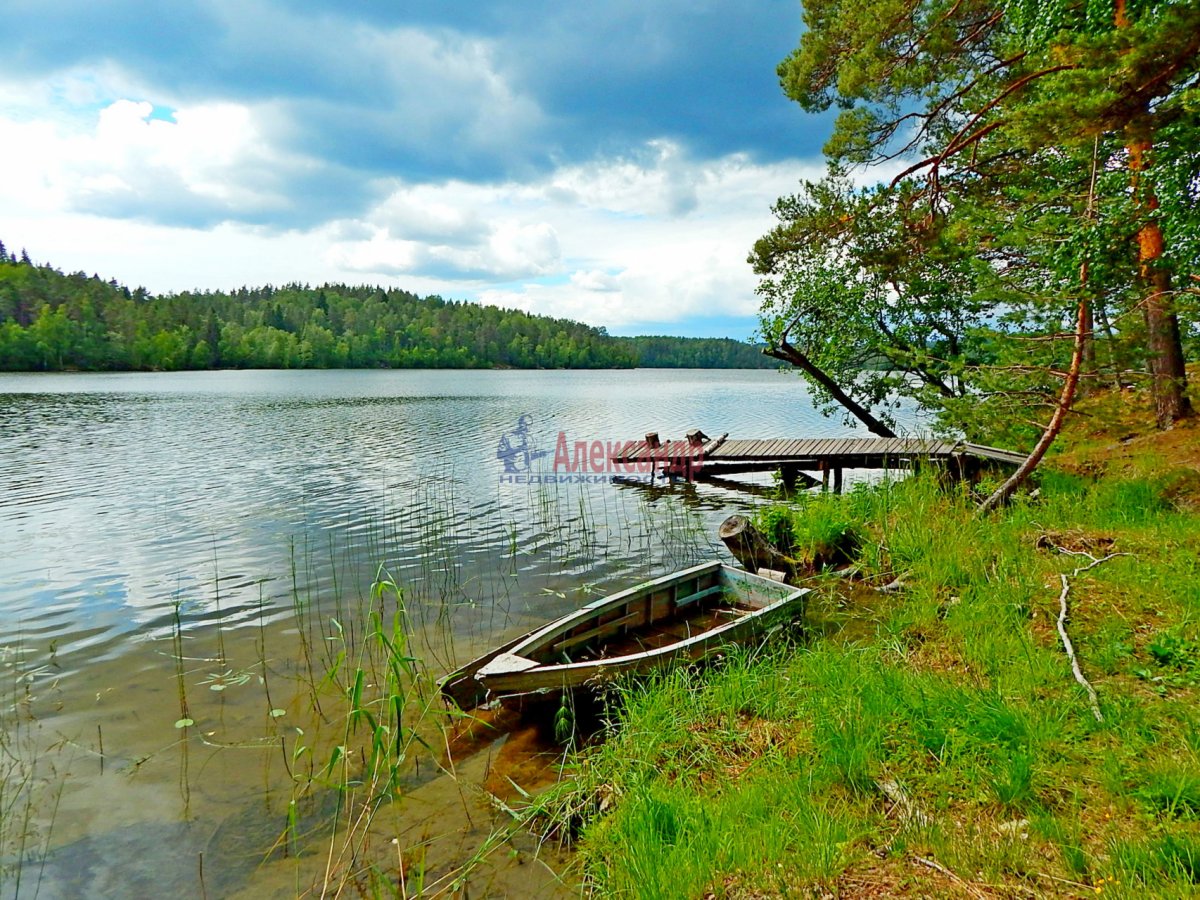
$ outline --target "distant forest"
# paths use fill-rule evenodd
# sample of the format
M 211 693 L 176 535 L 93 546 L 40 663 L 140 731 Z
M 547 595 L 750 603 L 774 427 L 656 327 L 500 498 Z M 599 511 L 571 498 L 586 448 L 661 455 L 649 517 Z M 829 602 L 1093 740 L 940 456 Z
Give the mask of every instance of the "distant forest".
M 605 330 L 566 320 L 379 287 L 335 285 L 244 288 L 231 292 L 190 292 L 158 296 L 82 273 L 68 274 L 8 252 L 0 242 L 0 371 L 163 371 L 222 368 L 604 368 L 654 367 L 773 368 L 779 365 L 749 344 L 726 338 L 612 337 Z

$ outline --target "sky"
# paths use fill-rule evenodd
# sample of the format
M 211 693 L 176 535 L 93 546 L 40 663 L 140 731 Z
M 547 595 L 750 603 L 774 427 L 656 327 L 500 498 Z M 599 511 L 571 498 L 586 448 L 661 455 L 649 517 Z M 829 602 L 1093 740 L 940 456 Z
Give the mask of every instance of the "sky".
M 808 115 L 782 94 L 774 68 L 799 42 L 799 0 L 761 0 L 749 6 L 727 0 L 595 0 L 587 4 L 523 0 L 402 2 L 398 0 L 0 0 L 0 241 L 64 271 L 94 273 L 158 293 L 293 282 L 375 284 L 580 320 L 616 333 L 749 337 L 756 326 L 755 276 L 745 260 L 754 241 L 772 227 L 771 203 L 823 171 L 820 152 L 832 126 L 828 117 Z

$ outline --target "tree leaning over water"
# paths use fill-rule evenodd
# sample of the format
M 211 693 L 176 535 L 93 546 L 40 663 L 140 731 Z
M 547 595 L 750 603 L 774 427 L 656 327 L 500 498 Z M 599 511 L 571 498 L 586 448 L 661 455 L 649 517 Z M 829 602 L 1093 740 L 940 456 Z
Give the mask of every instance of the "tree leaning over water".
M 1197 195 L 1200 191 L 1200 5 L 1189 3 L 943 0 L 809 0 L 801 44 L 778 68 L 785 92 L 809 111 L 842 110 L 826 151 L 832 175 L 775 205 L 780 225 L 757 243 L 750 260 L 763 277 L 763 330 L 769 344 L 807 334 L 804 350 L 814 364 L 843 375 L 848 347 L 890 372 L 901 393 L 917 393 L 961 426 L 962 396 L 1042 398 L 1051 394 L 1045 377 L 1064 375 L 1076 309 L 1083 300 L 1087 314 L 1086 366 L 1095 368 L 1095 337 L 1103 338 L 1110 370 L 1140 359 L 1149 368 L 1160 426 L 1189 415 L 1182 343 L 1196 328 L 1195 310 L 1179 287 L 1197 277 Z M 856 188 L 845 174 L 851 166 L 882 166 L 896 175 L 888 184 Z M 881 399 L 881 379 L 868 377 L 871 388 L 854 387 L 868 403 Z M 812 282 L 828 284 L 832 270 L 836 302 L 822 301 Z M 1095 204 L 1087 206 L 1093 158 L 1096 162 Z

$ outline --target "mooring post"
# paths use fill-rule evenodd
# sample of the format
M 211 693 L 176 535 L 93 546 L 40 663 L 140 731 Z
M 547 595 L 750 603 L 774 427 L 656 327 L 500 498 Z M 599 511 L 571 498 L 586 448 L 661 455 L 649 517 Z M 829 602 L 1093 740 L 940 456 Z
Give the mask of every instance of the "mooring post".
M 651 453 L 651 458 L 650 483 L 653 484 L 656 474 L 657 454 L 654 452 L 661 448 L 661 443 L 657 432 L 650 432 L 645 435 L 646 444 Z
M 697 428 L 687 432 L 686 437 L 688 445 L 688 454 L 684 462 L 684 469 L 687 482 L 693 483 L 695 464 L 698 457 L 702 464 L 703 450 L 705 443 L 708 439 L 702 430 Z
M 793 465 L 785 465 L 780 466 L 781 479 L 784 486 L 789 492 L 794 491 L 796 486 L 798 471 L 797 467 Z

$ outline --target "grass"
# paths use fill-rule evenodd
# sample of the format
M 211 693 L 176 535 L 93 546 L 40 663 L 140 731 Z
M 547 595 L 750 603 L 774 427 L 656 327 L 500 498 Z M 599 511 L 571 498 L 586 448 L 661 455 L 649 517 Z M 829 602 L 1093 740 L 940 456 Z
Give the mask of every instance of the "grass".
M 41 886 L 45 855 L 52 843 L 54 828 L 63 794 L 63 786 L 54 760 L 37 752 L 44 737 L 41 724 L 32 711 L 43 690 L 51 694 L 53 689 L 43 683 L 48 667 L 36 662 L 35 655 L 20 633 L 8 635 L 8 641 L 0 646 L 0 897 L 36 895 Z
M 1040 495 L 980 520 L 966 491 L 947 492 L 924 477 L 766 511 L 759 526 L 799 547 L 804 535 L 854 533 L 859 581 L 823 575 L 808 616 L 808 631 L 768 647 L 739 651 L 704 671 L 684 670 L 617 690 L 607 740 L 574 755 L 572 775 L 537 807 L 545 825 L 577 841 L 583 875 L 597 896 L 634 897 L 900 895 L 1183 897 L 1200 893 L 1200 716 L 1196 712 L 1200 651 L 1200 514 L 1185 489 L 1190 473 L 1152 464 L 1097 479 L 1074 472 L 1046 473 Z M 1113 557 L 1073 579 L 1068 626 L 1084 671 L 1099 693 L 1103 722 L 1093 719 L 1085 692 L 1073 679 L 1055 629 L 1061 579 L 1088 559 Z M 906 587 L 900 595 L 874 590 L 899 575 Z
M 834 495 L 818 494 L 814 495 L 801 495 L 797 505 L 776 504 L 763 508 L 757 516 L 759 527 L 782 552 L 794 558 L 807 568 L 812 569 L 848 561 L 863 540 L 850 509 Z

